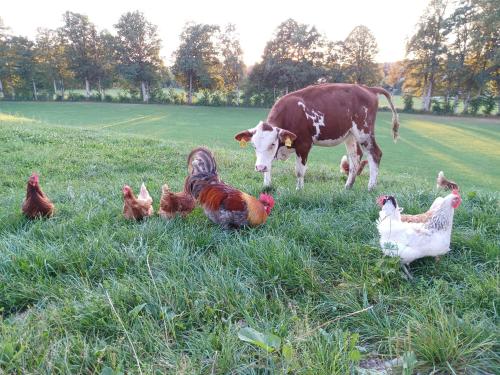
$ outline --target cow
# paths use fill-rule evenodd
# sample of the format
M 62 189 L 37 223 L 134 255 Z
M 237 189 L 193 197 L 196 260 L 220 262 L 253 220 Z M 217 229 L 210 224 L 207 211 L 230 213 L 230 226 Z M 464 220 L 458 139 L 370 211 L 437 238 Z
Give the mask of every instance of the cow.
M 334 83 L 313 85 L 288 94 L 279 99 L 271 109 L 266 120 L 261 122 L 256 126 L 236 134 L 235 139 L 243 145 L 250 140 L 255 149 L 256 155 L 255 170 L 264 174 L 264 186 L 271 185 L 271 167 L 274 159 L 286 160 L 292 153 L 296 153 L 296 165 L 297 189 L 303 188 L 308 155 L 313 145 L 324 146 L 334 146 L 344 142 L 346 147 L 349 161 L 349 172 L 345 187 L 350 189 L 354 183 L 363 152 L 366 153 L 369 165 L 370 175 L 368 189 L 371 190 L 376 186 L 378 171 L 382 153 L 375 140 L 374 128 L 378 105 L 378 94 L 384 95 L 388 100 L 392 113 L 392 133 L 395 142 L 398 138 L 399 130 L 399 120 L 389 92 L 379 87 L 368 87 L 363 85 Z

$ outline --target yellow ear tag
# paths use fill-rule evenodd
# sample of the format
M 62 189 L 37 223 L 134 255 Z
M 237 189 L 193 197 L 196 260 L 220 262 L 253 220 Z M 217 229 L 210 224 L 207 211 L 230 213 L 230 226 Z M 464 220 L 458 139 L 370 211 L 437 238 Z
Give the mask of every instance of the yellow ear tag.
M 285 141 L 285 146 L 287 147 L 291 147 L 292 145 L 292 140 L 290 138 L 286 138 Z
M 242 138 L 239 142 L 241 148 L 243 148 L 247 146 L 247 142 L 246 140 Z

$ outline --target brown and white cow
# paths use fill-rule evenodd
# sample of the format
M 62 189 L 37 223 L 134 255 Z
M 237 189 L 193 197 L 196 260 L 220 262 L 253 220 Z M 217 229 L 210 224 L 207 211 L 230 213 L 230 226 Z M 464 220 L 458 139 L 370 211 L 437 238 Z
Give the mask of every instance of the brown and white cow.
M 370 175 L 368 189 L 375 188 L 382 152 L 375 141 L 374 128 L 378 105 L 378 93 L 386 96 L 393 114 L 392 123 L 392 133 L 396 142 L 399 127 L 398 116 L 391 100 L 391 95 L 383 88 L 352 84 L 322 84 L 307 87 L 284 96 L 276 102 L 270 111 L 266 121 L 260 123 L 255 127 L 238 133 L 234 138 L 241 142 L 251 141 L 256 151 L 256 159 L 255 170 L 264 174 L 264 186 L 271 185 L 271 167 L 274 159 L 285 160 L 295 151 L 296 157 L 297 190 L 303 188 L 308 155 L 313 145 L 324 146 L 334 146 L 344 142 L 346 146 L 349 160 L 349 173 L 345 187 L 350 188 L 355 180 L 361 157 L 365 151 L 369 163 Z

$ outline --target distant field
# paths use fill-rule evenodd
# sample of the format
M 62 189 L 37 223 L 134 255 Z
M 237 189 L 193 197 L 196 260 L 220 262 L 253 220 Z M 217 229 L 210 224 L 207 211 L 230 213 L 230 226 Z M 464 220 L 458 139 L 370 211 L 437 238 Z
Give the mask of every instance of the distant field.
M 381 180 L 400 174 L 417 178 L 428 186 L 432 186 L 438 171 L 443 170 L 465 188 L 497 190 L 500 183 L 500 120 L 428 116 L 400 114 L 401 124 L 401 139 L 394 145 L 390 131 L 390 113 L 379 112 L 376 129 L 377 139 L 384 153 L 382 161 Z M 0 104 L 1 111 L 34 120 L 36 124 L 106 130 L 106 132 L 130 134 L 181 143 L 191 147 L 202 144 L 222 147 L 239 152 L 246 157 L 244 169 L 252 169 L 252 150 L 248 149 L 239 151 L 239 145 L 232 138 L 239 131 L 253 126 L 266 117 L 268 109 L 202 107 L 92 103 L 27 103 L 5 102 Z M 321 165 L 335 173 L 340 159 L 345 152 L 344 145 L 333 148 L 313 148 L 308 174 L 314 174 L 314 165 Z M 277 168 L 286 168 L 288 173 L 292 173 L 294 160 L 276 163 Z
M 273 179 L 276 204 L 265 226 L 228 232 L 210 222 L 199 207 L 188 218 L 165 221 L 156 216 L 139 223 L 123 220 L 121 188 L 126 183 L 137 189 L 143 180 L 148 185 L 157 211 L 161 185 L 166 182 L 174 189 L 181 190 L 186 173 L 186 157 L 192 147 L 204 144 L 214 150 L 222 179 L 256 196 L 262 190 L 262 177 L 253 170 L 254 156 L 252 148 L 241 149 L 232 136 L 238 131 L 255 125 L 268 111 L 260 109 L 82 103 L 0 103 L 0 374 L 159 374 L 310 375 L 383 374 L 374 370 L 385 362 L 397 366 L 393 374 L 401 374 L 404 365 L 411 374 L 497 374 L 500 367 L 499 326 L 499 250 L 500 122 L 487 120 L 401 115 L 401 140 L 395 145 L 390 137 L 390 114 L 378 113 L 377 138 L 384 152 L 379 185 L 374 192 L 367 192 L 367 173 L 359 177 L 353 189 L 346 192 L 337 166 L 345 147 L 314 148 L 303 191 L 295 191 L 294 161 L 274 163 Z M 463 204 L 456 211 L 450 252 L 438 262 L 431 258 L 418 260 L 411 264 L 414 281 L 405 280 L 397 259 L 382 257 L 374 221 L 378 218 L 377 195 L 392 192 L 408 214 L 426 211 L 436 197 L 445 194 L 435 189 L 435 175 L 441 168 L 462 187 Z M 56 204 L 56 215 L 48 220 L 27 221 L 19 212 L 29 174 L 38 171 L 43 189 Z M 243 342 L 238 335 L 245 325 L 257 331 L 253 343 Z

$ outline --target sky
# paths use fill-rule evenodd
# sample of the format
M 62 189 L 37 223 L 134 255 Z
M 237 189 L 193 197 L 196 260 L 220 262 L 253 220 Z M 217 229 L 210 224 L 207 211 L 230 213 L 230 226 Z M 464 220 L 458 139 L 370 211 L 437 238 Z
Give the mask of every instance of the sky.
M 72 1 L 68 0 L 20 0 L 16 1 L 4 1 L 0 9 L 0 16 L 13 34 L 34 38 L 38 27 L 49 28 L 56 28 L 62 25 L 62 14 L 68 10 L 87 15 L 99 29 L 106 29 L 114 33 L 113 26 L 124 12 L 138 10 L 144 13 L 147 19 L 158 27 L 159 36 L 163 40 L 161 54 L 168 65 L 172 62 L 172 52 L 179 46 L 179 36 L 186 22 L 206 23 L 222 25 L 233 22 L 236 26 L 244 53 L 244 60 L 247 65 L 252 65 L 260 60 L 267 41 L 271 39 L 275 30 L 280 23 L 289 18 L 314 26 L 331 41 L 343 40 L 355 26 L 363 24 L 369 28 L 376 38 L 379 50 L 376 62 L 393 62 L 404 58 L 406 41 L 415 32 L 415 26 L 427 4 L 428 0 L 301 0 L 276 1 L 272 0 L 255 0 L 247 2 L 235 0 L 209 0 L 143 1 L 121 0 L 117 1 L 95 0 Z

